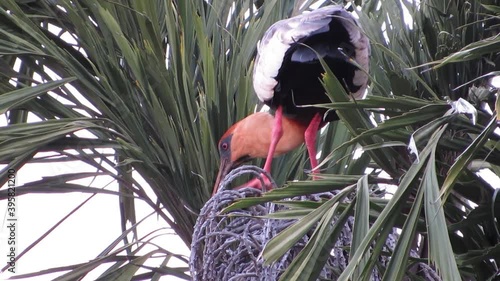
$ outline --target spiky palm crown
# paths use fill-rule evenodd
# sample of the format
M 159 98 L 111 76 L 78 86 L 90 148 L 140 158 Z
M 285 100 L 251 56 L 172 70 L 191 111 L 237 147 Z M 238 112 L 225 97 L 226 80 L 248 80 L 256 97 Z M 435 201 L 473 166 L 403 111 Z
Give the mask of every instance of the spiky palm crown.
M 121 189 L 120 198 L 125 200 L 132 194 L 144 200 L 189 245 L 197 212 L 210 195 L 217 165 L 216 141 L 230 125 L 253 111 L 256 103 L 251 87 L 251 72 L 256 42 L 273 22 L 306 9 L 312 1 L 255 1 L 233 1 L 180 1 L 57 1 L 61 8 L 54 8 L 55 1 L 21 1 L 7 0 L 0 4 L 2 37 L 0 51 L 4 74 L 0 79 L 2 113 L 9 113 L 9 125 L 0 128 L 0 160 L 10 168 L 21 168 L 25 163 L 45 161 L 36 152 L 53 151 L 62 161 L 77 160 L 96 168 L 98 172 L 47 177 L 19 188 L 20 194 L 43 190 L 58 193 L 69 191 L 105 192 L 72 183 L 74 179 L 108 175 L 115 178 Z M 298 181 L 259 200 L 279 199 L 315 191 L 342 190 L 351 185 L 376 189 L 388 183 L 398 186 L 395 197 L 384 200 L 360 196 L 351 208 L 367 207 L 371 212 L 355 209 L 363 217 L 356 219 L 360 224 L 369 223 L 371 228 L 354 230 L 355 244 L 351 249 L 353 258 L 343 277 L 351 276 L 376 263 L 366 263 L 361 258 L 372 241 L 385 235 L 382 231 L 395 225 L 403 229 L 403 236 L 385 272 L 387 280 L 398 280 L 398 271 L 411 261 L 405 254 L 417 232 L 422 234 L 430 249 L 429 258 L 446 280 L 457 280 L 457 274 L 484 281 L 496 272 L 498 237 L 494 189 L 476 173 L 478 166 L 500 175 L 495 117 L 477 107 L 483 100 L 493 109 L 498 102 L 487 87 L 488 74 L 498 70 L 499 37 L 495 37 L 499 10 L 497 1 L 447 1 L 429 0 L 418 3 L 411 1 L 354 1 L 360 22 L 372 43 L 371 84 L 367 101 L 349 102 L 330 75 L 325 76 L 325 85 L 334 102 L 329 107 L 338 111 L 342 121 L 330 125 L 320 136 L 318 146 L 322 152 L 324 181 Z M 287 180 L 306 178 L 307 160 L 302 148 L 275 161 L 272 174 L 280 185 Z M 462 96 L 478 108 L 477 123 L 473 124 L 468 115 L 450 112 L 449 100 L 456 101 Z M 152 189 L 158 199 L 149 197 L 143 184 L 132 177 L 131 170 L 138 172 Z M 420 162 L 408 156 L 406 148 L 413 134 Z M 113 258 L 134 253 L 135 241 L 122 254 L 106 251 L 103 255 Z M 133 205 L 129 204 L 122 220 L 135 222 Z M 409 29 L 403 20 L 405 8 L 413 15 L 413 27 Z M 28 111 L 43 120 L 38 123 L 26 123 Z M 315 259 L 303 255 L 296 264 L 315 264 Z M 83 138 L 74 132 L 88 129 L 96 138 Z M 361 179 L 367 167 L 376 168 L 366 182 Z M 353 157 L 359 143 L 366 150 L 359 158 Z M 77 40 L 74 44 L 62 38 L 65 30 Z M 92 106 L 82 102 L 68 85 L 75 88 Z M 72 272 L 80 277 L 93 268 L 89 267 Z M 377 177 L 381 169 L 390 174 L 391 180 Z M 53 82 L 49 69 L 65 80 Z M 61 27 L 61 32 L 48 31 L 50 25 Z M 306 210 L 317 210 L 318 205 L 308 204 Z M 369 256 L 380 256 L 380 250 L 373 250 Z M 289 272 L 299 272 L 300 267 L 294 265 Z M 63 104 L 62 98 L 71 101 L 74 105 Z M 113 148 L 111 154 L 98 148 Z M 1 178 L 5 181 L 7 169 L 3 169 Z M 35 72 L 43 78 L 33 81 Z M 171 253 L 161 246 L 162 253 Z

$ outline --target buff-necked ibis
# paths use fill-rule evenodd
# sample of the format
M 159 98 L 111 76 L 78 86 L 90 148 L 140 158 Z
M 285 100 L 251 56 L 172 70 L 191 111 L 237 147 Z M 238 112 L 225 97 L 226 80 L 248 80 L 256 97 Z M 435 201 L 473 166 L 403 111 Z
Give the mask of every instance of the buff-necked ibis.
M 253 158 L 267 158 L 263 169 L 270 173 L 272 158 L 294 149 L 305 141 L 313 172 L 317 165 L 315 142 L 318 130 L 328 122 L 339 119 L 336 113 L 322 108 L 300 106 L 331 102 L 320 80 L 325 71 L 319 60 L 319 54 L 354 99 L 360 99 L 365 95 L 368 79 L 366 72 L 368 68 L 370 51 L 369 41 L 360 28 L 356 19 L 341 6 L 328 6 L 288 19 L 278 21 L 269 28 L 258 45 L 258 53 L 255 60 L 253 76 L 253 87 L 259 99 L 275 111 L 274 116 L 265 112 L 254 113 L 230 127 L 220 140 L 219 149 L 221 162 L 213 194 L 217 191 L 220 181 L 232 169 Z M 356 64 L 364 69 L 359 69 Z

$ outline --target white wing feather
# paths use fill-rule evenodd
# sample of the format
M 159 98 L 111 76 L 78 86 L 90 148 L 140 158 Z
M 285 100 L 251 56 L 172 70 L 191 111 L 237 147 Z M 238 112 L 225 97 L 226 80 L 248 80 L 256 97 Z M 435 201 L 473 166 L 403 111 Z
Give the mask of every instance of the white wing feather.
M 274 89 L 278 82 L 275 79 L 283 62 L 285 54 L 292 44 L 307 36 L 328 31 L 328 25 L 334 12 L 341 11 L 346 11 L 340 6 L 329 6 L 288 19 L 282 20 L 275 23 L 267 30 L 262 39 L 258 44 L 258 52 L 255 63 L 253 82 L 254 90 L 261 101 L 271 100 L 274 94 Z M 343 24 L 350 35 L 351 41 L 356 49 L 356 55 L 355 59 L 359 65 L 365 69 L 368 67 L 370 48 L 368 40 L 357 25 L 355 20 L 350 13 L 346 13 L 339 18 L 343 19 Z M 354 93 L 355 98 L 362 98 L 365 91 L 368 78 L 363 71 L 357 70 L 353 81 L 355 85 L 360 85 L 362 89 Z

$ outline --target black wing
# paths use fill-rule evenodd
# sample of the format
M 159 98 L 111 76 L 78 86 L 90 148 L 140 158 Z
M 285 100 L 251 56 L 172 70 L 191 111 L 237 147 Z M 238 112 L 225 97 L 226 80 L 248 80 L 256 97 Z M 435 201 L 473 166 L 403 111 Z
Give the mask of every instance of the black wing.
M 305 105 L 330 102 L 319 80 L 324 71 L 318 59 L 318 55 L 322 57 L 345 87 L 356 99 L 363 98 L 368 80 L 366 73 L 354 65 L 353 61 L 364 69 L 368 69 L 370 49 L 369 42 L 367 38 L 359 27 L 355 18 L 340 6 L 329 6 L 299 16 L 277 22 L 268 29 L 258 46 L 258 53 L 255 64 L 253 82 L 254 88 L 259 99 L 273 108 L 283 104 L 285 114 L 301 116 L 300 118 L 309 119 L 319 110 L 315 108 L 300 108 L 295 105 Z

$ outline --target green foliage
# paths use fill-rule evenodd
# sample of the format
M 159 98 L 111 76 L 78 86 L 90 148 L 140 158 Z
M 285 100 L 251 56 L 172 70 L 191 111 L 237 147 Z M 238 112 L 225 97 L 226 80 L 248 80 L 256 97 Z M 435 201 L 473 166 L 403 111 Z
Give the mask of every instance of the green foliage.
M 396 191 L 376 218 L 371 218 L 371 227 L 364 235 L 360 244 L 353 244 L 351 261 L 338 280 L 369 280 L 374 267 L 381 268 L 376 258 L 382 254 L 382 244 L 393 226 L 404 229 L 403 235 L 392 255 L 392 260 L 385 272 L 384 280 L 399 280 L 409 264 L 409 252 L 420 238 L 418 251 L 428 252 L 428 262 L 434 265 L 444 280 L 458 280 L 472 274 L 477 281 L 492 278 L 496 274 L 498 255 L 488 255 L 492 259 L 457 264 L 455 253 L 481 251 L 485 245 L 495 245 L 499 242 L 496 207 L 472 224 L 461 224 L 475 215 L 474 210 L 496 205 L 492 186 L 467 165 L 474 160 L 486 162 L 491 168 L 499 165 L 498 135 L 492 133 L 497 127 L 496 117 L 480 107 L 482 102 L 494 109 L 493 99 L 474 100 L 465 84 L 473 81 L 479 87 L 485 87 L 487 80 L 475 78 L 494 74 L 499 62 L 498 36 L 487 29 L 481 33 L 485 25 L 496 31 L 497 26 L 490 22 L 499 18 L 483 15 L 488 12 L 476 2 L 468 2 L 468 6 L 459 1 L 448 1 L 445 7 L 439 1 L 422 1 L 419 6 L 411 1 L 368 1 L 361 7 L 360 20 L 372 42 L 371 93 L 365 101 L 346 102 L 347 98 L 335 77 L 328 70 L 324 80 L 326 89 L 334 103 L 325 107 L 338 110 L 339 116 L 354 138 L 343 145 L 359 144 L 363 147 L 378 147 L 364 152 L 373 161 L 364 165 L 389 174 Z M 477 123 L 473 123 L 474 117 L 459 110 L 453 102 L 460 98 L 466 99 L 477 106 Z M 384 146 L 381 144 L 403 142 L 410 145 L 414 141 L 415 156 L 398 146 Z M 403 22 L 405 8 L 414 16 L 411 29 Z M 293 276 L 297 269 L 291 266 L 284 275 Z M 416 228 L 418 220 L 425 220 L 427 226 Z M 373 189 L 383 188 L 383 178 L 379 184 L 372 184 Z M 315 280 L 319 272 L 310 273 L 309 280 Z M 356 193 L 359 205 L 364 193 Z M 460 224 L 460 228 L 449 229 L 453 224 Z M 377 121 L 377 126 L 373 125 L 371 118 Z M 299 191 L 295 190 L 289 195 L 296 195 Z M 499 170 L 491 169 L 497 176 Z M 433 63 L 432 70 L 426 66 Z M 285 189 L 280 193 L 285 197 Z M 494 91 L 487 96 L 493 97 Z M 285 280 L 302 280 L 294 278 Z
M 37 152 L 55 152 L 60 162 L 78 160 L 96 168 L 97 172 L 50 177 L 18 187 L 21 194 L 39 192 L 49 193 L 80 192 L 115 194 L 126 203 L 121 220 L 133 224 L 91 263 L 73 266 L 60 280 L 69 280 L 83 276 L 101 264 L 110 263 L 112 267 L 100 277 L 106 279 L 157 278 L 162 275 L 171 275 L 188 280 L 185 269 L 168 267 L 168 260 L 175 255 L 161 247 L 146 253 L 140 251 L 148 236 L 128 243 L 126 234 L 137 230 L 143 220 L 137 222 L 132 198 L 143 199 L 189 246 L 197 212 L 209 197 L 218 167 L 217 140 L 230 125 L 255 110 L 256 101 L 251 85 L 251 69 L 257 41 L 273 22 L 307 9 L 314 1 L 180 1 L 4 0 L 0 5 L 0 102 L 9 124 L 0 129 L 0 163 L 7 165 L 0 172 L 4 182 L 8 168 L 21 168 L 24 164 L 47 161 Z M 338 111 L 341 121 L 330 124 L 319 136 L 318 151 L 322 152 L 322 180 L 306 181 L 308 164 L 303 147 L 273 162 L 273 176 L 280 185 L 291 179 L 305 180 L 286 183 L 283 189 L 273 190 L 262 197 L 239 202 L 233 208 L 327 190 L 358 191 L 353 202 L 345 205 L 340 195 L 320 204 L 310 202 L 306 209 L 290 204 L 298 221 L 287 233 L 275 237 L 263 254 L 269 264 L 293 243 L 293 237 L 315 226 L 311 241 L 283 275 L 282 280 L 315 280 L 323 264 L 316 259 L 329 253 L 347 216 L 356 215 L 356 225 L 350 263 L 340 279 L 368 280 L 381 254 L 391 254 L 392 260 L 383 270 L 385 280 L 399 280 L 412 261 L 409 254 L 417 239 L 421 237 L 420 250 L 429 253 L 427 261 L 436 267 L 445 280 L 457 280 L 465 276 L 484 281 L 497 273 L 499 261 L 496 197 L 492 186 L 477 174 L 479 166 L 500 175 L 500 161 L 496 117 L 483 109 L 482 105 L 498 108 L 487 84 L 488 78 L 499 73 L 499 1 L 409 1 L 373 0 L 356 3 L 356 13 L 372 44 L 369 98 L 361 101 L 350 101 L 337 80 L 328 70 L 323 80 L 332 102 L 323 106 Z M 73 183 L 74 179 L 91 178 L 105 174 L 112 177 L 120 184 L 119 193 Z M 382 253 L 382 245 L 393 226 L 404 230 L 393 253 Z M 469 101 L 477 110 L 476 122 L 451 105 L 460 98 Z M 137 272 L 139 265 L 159 254 L 165 259 L 161 266 L 145 274 Z M 387 184 L 397 187 L 392 198 L 383 200 L 370 190 L 384 191 Z M 139 173 L 157 197 L 148 197 L 145 187 L 131 175 L 132 170 Z M 410 26 L 404 21 L 406 9 L 413 15 Z M 36 115 L 41 121 L 27 122 L 28 113 Z M 413 140 L 416 154 L 409 154 L 407 148 Z M 328 224 L 333 216 L 339 216 L 337 226 Z M 82 137 L 78 131 L 89 131 L 93 137 Z M 59 272 L 69 268 L 54 268 L 46 272 Z M 6 199 L 6 191 L 1 190 L 0 199 Z M 363 148 L 360 158 L 354 153 Z

